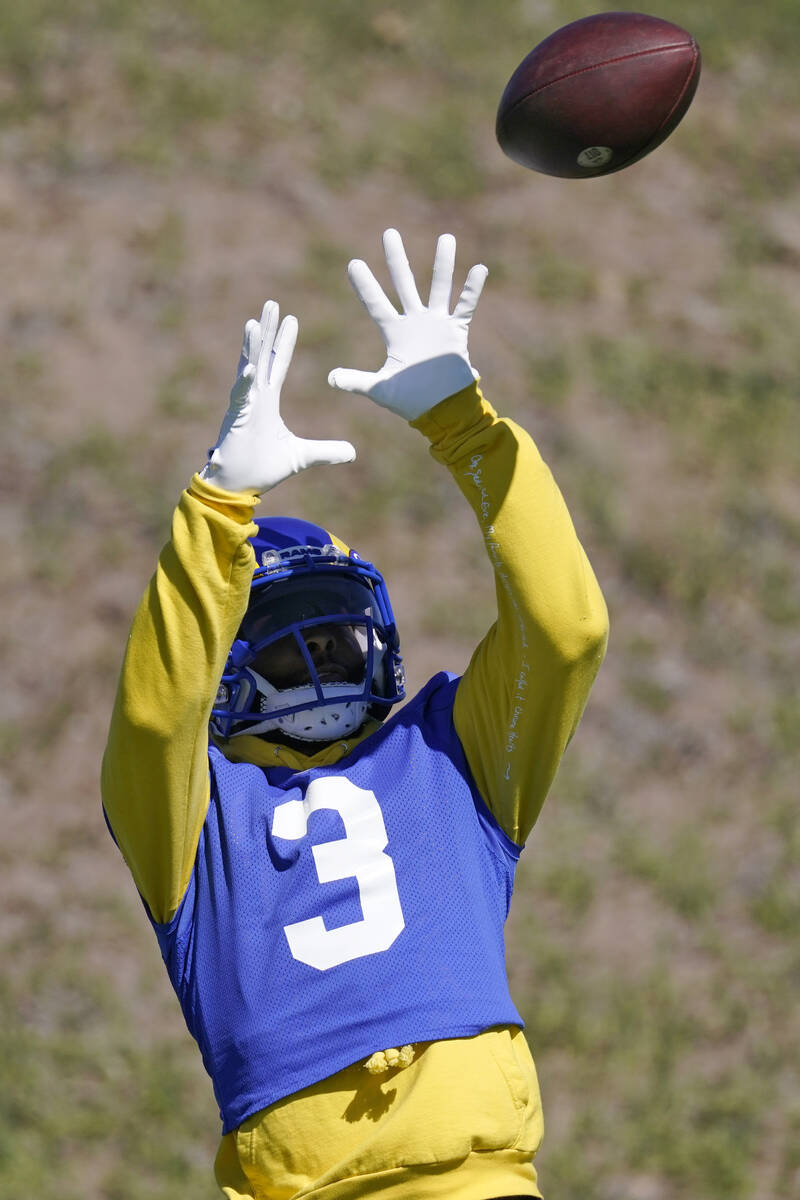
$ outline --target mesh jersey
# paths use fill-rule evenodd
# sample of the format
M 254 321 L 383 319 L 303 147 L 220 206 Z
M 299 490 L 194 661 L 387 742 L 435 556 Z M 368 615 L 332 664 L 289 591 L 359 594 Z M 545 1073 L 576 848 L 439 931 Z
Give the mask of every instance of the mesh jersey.
M 236 1127 L 250 1114 L 386 1046 L 473 1035 L 493 1025 L 523 1025 L 506 987 L 503 935 L 519 848 L 503 833 L 478 794 L 453 725 L 452 711 L 457 679 L 443 673 L 434 677 L 416 698 L 336 765 L 302 771 L 229 762 L 214 746 L 210 749 L 211 801 L 189 887 L 174 918 L 167 925 L 154 924 L 169 974 L 214 1085 L 225 1131 Z

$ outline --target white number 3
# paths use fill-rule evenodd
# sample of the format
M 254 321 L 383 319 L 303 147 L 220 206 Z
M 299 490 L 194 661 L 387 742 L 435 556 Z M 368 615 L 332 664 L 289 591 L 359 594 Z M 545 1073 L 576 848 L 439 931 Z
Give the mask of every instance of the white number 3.
M 327 929 L 321 915 L 283 927 L 294 959 L 320 970 L 325 970 L 351 960 L 389 949 L 405 926 L 392 859 L 385 853 L 388 840 L 382 814 L 374 793 L 356 786 L 344 777 L 320 777 L 309 783 L 304 800 L 291 800 L 277 806 L 273 815 L 272 834 L 286 840 L 298 840 L 306 836 L 309 814 L 320 809 L 332 809 L 341 815 L 346 835 L 343 839 L 312 846 L 312 852 L 320 884 L 353 877 L 357 883 L 363 915 L 362 919 L 334 929 Z

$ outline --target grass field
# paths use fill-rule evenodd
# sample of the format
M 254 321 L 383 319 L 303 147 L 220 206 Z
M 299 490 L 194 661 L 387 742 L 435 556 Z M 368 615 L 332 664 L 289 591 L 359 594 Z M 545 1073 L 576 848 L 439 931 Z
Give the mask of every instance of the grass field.
M 509 933 L 509 969 L 541 1077 L 548 1133 L 537 1164 L 548 1200 L 789 1200 L 800 1195 L 800 1068 L 796 999 L 800 982 L 800 443 L 798 413 L 800 274 L 800 9 L 795 0 L 662 0 L 657 13 L 692 28 L 704 49 L 704 75 L 692 110 L 667 144 L 628 172 L 583 183 L 537 177 L 504 160 L 493 139 L 494 110 L 508 75 L 535 41 L 596 5 L 538 0 L 369 2 L 306 0 L 5 0 L 0 10 L 0 330 L 3 397 L 2 630 L 0 909 L 0 1200 L 57 1196 L 62 1200 L 212 1200 L 217 1112 L 132 886 L 101 821 L 98 764 L 128 625 L 161 543 L 177 493 L 204 458 L 226 403 L 243 321 L 271 294 L 301 322 L 284 408 L 298 433 L 354 440 L 358 462 L 285 485 L 280 508 L 331 525 L 386 571 L 414 687 L 436 666 L 459 670 L 493 618 L 493 585 L 470 514 L 414 433 L 362 400 L 333 394 L 324 382 L 333 365 L 378 366 L 381 346 L 346 285 L 344 265 L 355 254 L 380 265 L 380 231 L 397 225 L 422 276 L 439 231 L 457 234 L 460 272 L 481 259 L 491 270 L 470 343 L 489 398 L 532 432 L 560 483 L 608 599 L 613 629 L 607 662 L 522 864 Z M 453 604 L 452 581 L 470 592 L 470 605 Z

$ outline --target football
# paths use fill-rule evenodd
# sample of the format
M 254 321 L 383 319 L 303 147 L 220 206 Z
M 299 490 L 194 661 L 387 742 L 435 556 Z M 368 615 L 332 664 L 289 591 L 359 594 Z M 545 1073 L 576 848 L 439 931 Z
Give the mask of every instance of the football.
M 669 136 L 686 112 L 694 96 L 700 76 L 701 56 L 696 40 L 689 33 L 667 20 L 634 12 L 606 12 L 580 19 L 557 30 L 534 48 L 514 71 L 501 97 L 496 120 L 496 137 L 504 153 L 516 162 L 535 171 L 554 176 L 574 178 L 596 177 L 619 171 L 646 156 Z

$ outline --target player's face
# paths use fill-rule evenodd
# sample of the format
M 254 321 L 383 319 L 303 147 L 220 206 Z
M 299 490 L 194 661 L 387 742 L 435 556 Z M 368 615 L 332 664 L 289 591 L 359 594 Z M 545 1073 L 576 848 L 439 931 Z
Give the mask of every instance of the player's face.
M 314 626 L 304 629 L 302 634 L 321 683 L 361 683 L 364 675 L 364 654 L 351 625 L 333 623 Z M 270 684 L 280 690 L 309 684 L 311 680 L 307 665 L 295 637 L 290 634 L 265 648 L 254 660 L 253 666 Z

